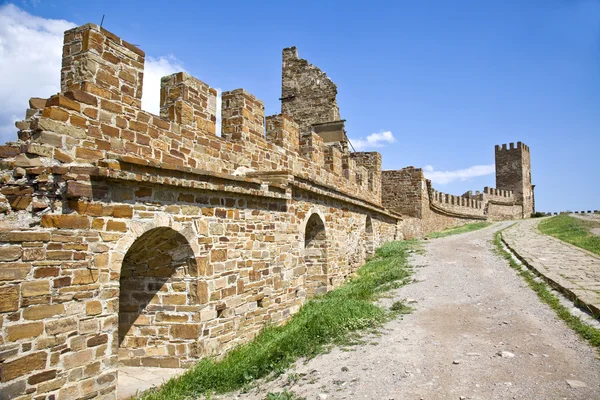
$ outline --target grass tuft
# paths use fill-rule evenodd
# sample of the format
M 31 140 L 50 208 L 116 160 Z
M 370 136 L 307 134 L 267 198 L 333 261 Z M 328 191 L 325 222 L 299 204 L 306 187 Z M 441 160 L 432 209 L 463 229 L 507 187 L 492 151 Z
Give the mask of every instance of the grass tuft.
M 548 219 L 539 223 L 538 228 L 544 234 L 549 235 L 599 255 L 600 255 L 600 236 L 594 235 L 588 230 L 593 227 L 600 227 L 600 223 L 591 221 L 587 221 L 567 215 L 559 215 Z
M 566 324 L 594 347 L 600 350 L 600 330 L 586 324 L 578 317 L 574 316 L 569 312 L 568 308 L 559 303 L 559 299 L 551 293 L 546 283 L 542 281 L 535 281 L 535 276 L 532 272 L 520 266 L 507 251 L 503 248 L 501 238 L 502 229 L 496 233 L 494 238 L 498 253 L 509 262 L 511 268 L 515 269 L 518 273 L 537 294 L 541 301 L 549 305 Z
M 395 301 L 390 308 L 391 311 L 398 314 L 408 314 L 413 311 L 412 307 L 408 306 L 402 301 Z
M 305 398 L 298 395 L 292 392 L 290 392 L 286 390 L 282 391 L 284 392 L 272 393 L 272 392 L 267 394 L 265 398 L 265 400 L 304 400 Z
M 448 229 L 438 232 L 434 232 L 427 235 L 428 238 L 439 238 L 457 234 L 469 232 L 477 230 L 488 227 L 493 224 L 490 222 L 475 222 L 477 223 L 472 223 L 453 228 Z
M 389 242 L 377 250 L 373 258 L 357 271 L 357 275 L 339 288 L 309 301 L 300 310 L 285 326 L 267 326 L 254 340 L 231 351 L 220 361 L 210 358 L 203 359 L 191 369 L 182 375 L 167 382 L 159 389 L 144 392 L 137 398 L 143 400 L 184 399 L 231 391 L 242 388 L 257 379 L 280 374 L 300 357 L 311 358 L 323 351 L 329 346 L 334 344 L 345 345 L 356 342 L 356 333 L 362 330 L 378 327 L 387 320 L 397 314 L 372 303 L 384 292 L 402 285 L 408 281 L 411 271 L 407 263 L 407 254 L 415 245 L 415 241 Z

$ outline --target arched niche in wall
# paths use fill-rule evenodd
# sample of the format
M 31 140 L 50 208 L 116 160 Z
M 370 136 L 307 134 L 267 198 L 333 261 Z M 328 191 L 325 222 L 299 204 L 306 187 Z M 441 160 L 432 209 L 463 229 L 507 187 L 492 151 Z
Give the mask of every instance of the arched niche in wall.
M 128 249 L 123 259 L 120 280 L 118 341 L 119 347 L 118 353 L 120 365 L 136 366 L 179 367 L 185 359 L 194 353 L 193 349 L 200 335 L 201 330 L 195 315 L 200 310 L 197 298 L 193 296 L 198 279 L 192 277 L 196 268 L 196 259 L 189 242 L 182 234 L 169 227 L 159 227 L 151 229 L 138 237 Z
M 314 212 L 308 219 L 305 225 L 304 238 L 304 260 L 306 268 L 306 291 L 309 298 L 317 294 L 324 293 L 327 291 L 328 281 L 328 242 L 324 223 L 320 215 Z
M 367 257 L 374 254 L 375 248 L 375 238 L 372 219 L 371 217 L 367 215 L 365 223 L 365 249 Z

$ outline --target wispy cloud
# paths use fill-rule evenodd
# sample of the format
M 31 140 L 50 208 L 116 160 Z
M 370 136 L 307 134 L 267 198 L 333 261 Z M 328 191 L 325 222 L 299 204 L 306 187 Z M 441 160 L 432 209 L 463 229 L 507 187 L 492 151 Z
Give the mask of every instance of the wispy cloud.
M 428 165 L 423 168 L 424 175 L 434 183 L 443 184 L 447 184 L 456 181 L 464 181 L 476 177 L 489 175 L 495 173 L 495 164 L 490 164 L 488 165 L 476 165 L 465 169 L 445 171 L 436 170 L 432 165 Z
M 156 58 L 152 57 L 146 57 L 145 63 L 143 84 L 142 105 L 142 109 L 157 115 L 160 113 L 160 84 L 162 77 L 181 71 L 186 72 L 181 62 L 171 55 Z
M 77 26 L 71 21 L 42 18 L 32 15 L 12 4 L 0 5 L 0 75 L 3 79 L 0 85 L 0 143 L 16 140 L 17 129 L 13 126 L 16 120 L 24 118 L 30 97 L 48 97 L 60 91 L 60 74 L 64 31 Z M 172 56 L 155 57 L 147 57 L 145 67 L 142 108 L 147 111 L 158 114 L 160 105 L 160 77 L 185 70 L 179 60 Z
M 354 139 L 350 139 L 353 146 L 356 150 L 365 150 L 384 147 L 387 144 L 395 143 L 395 139 L 391 131 L 385 131 L 378 133 L 373 133 L 369 135 L 365 138 Z

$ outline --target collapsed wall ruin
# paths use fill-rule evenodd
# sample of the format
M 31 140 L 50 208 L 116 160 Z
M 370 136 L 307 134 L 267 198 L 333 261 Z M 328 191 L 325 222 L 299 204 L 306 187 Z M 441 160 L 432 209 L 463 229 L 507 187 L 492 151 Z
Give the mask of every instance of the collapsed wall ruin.
M 519 186 L 518 166 L 509 166 L 508 197 L 485 191 L 478 200 L 437 195 L 420 170 L 382 171 L 379 152 L 351 152 L 336 102 L 336 85 L 317 68 L 298 58 L 295 48 L 283 49 L 282 114 L 265 117 L 263 102 L 241 88 L 222 93 L 222 136 L 216 136 L 217 90 L 183 72 L 162 78 L 160 116 L 141 110 L 145 52 L 91 23 L 65 32 L 60 93 L 48 99 L 31 98 L 25 121 L 17 122 L 18 140 L 0 147 L 0 391 L 5 398 L 116 398 L 118 366 L 187 367 L 205 356 L 221 354 L 252 339 L 267 322 L 281 324 L 298 311 L 306 299 L 341 285 L 381 243 L 474 220 L 527 216 L 522 196 L 528 188 Z

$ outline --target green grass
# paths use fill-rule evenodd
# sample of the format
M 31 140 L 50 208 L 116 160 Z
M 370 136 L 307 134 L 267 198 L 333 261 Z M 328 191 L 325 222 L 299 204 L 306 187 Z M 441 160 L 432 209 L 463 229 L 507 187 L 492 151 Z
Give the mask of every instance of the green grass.
M 265 396 L 265 400 L 305 400 L 305 398 L 299 396 L 292 392 L 288 392 L 287 390 L 282 391 L 284 392 L 274 393 L 268 393 L 266 397 Z
M 489 226 L 493 223 L 489 222 L 475 222 L 477 223 L 472 223 L 453 228 L 447 229 L 443 231 L 438 232 L 434 232 L 427 235 L 428 238 L 439 238 L 457 234 L 469 232 L 481 229 Z
M 300 357 L 312 358 L 334 344 L 345 345 L 351 343 L 359 331 L 380 326 L 385 321 L 404 311 L 404 307 L 397 306 L 395 311 L 389 311 L 373 303 L 383 292 L 399 287 L 408 282 L 411 271 L 407 263 L 407 252 L 417 244 L 413 241 L 389 242 L 377 250 L 374 257 L 358 270 L 358 275 L 336 290 L 308 301 L 294 317 L 284 326 L 267 326 L 254 340 L 231 351 L 220 361 L 210 358 L 204 359 L 184 374 L 167 382 L 160 389 L 144 392 L 138 398 L 143 400 L 182 399 L 227 392 L 242 388 L 254 380 L 279 374 Z
M 539 230 L 543 233 L 554 237 L 594 253 L 600 255 L 600 236 L 594 235 L 588 230 L 593 227 L 600 227 L 599 223 L 590 221 L 586 221 L 566 215 L 560 215 L 541 222 L 538 226 Z
M 501 237 L 501 230 L 495 234 L 495 242 L 499 254 L 507 260 L 512 268 L 516 270 L 521 277 L 526 281 L 529 287 L 533 289 L 540 299 L 540 300 L 548 305 L 555 311 L 559 318 L 565 321 L 568 326 L 597 349 L 600 350 L 600 330 L 586 324 L 578 317 L 574 316 L 570 313 L 568 308 L 559 303 L 559 299 L 550 292 L 547 284 L 543 281 L 536 281 L 534 274 L 525 267 L 523 269 L 502 246 Z

